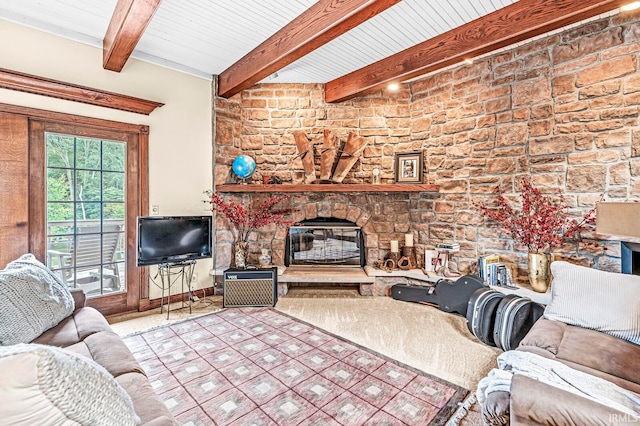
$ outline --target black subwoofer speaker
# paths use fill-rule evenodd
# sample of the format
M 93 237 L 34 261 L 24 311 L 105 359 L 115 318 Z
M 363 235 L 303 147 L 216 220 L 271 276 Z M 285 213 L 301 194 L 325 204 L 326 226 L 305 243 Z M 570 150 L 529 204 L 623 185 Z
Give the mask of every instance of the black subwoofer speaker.
M 277 267 L 265 268 L 248 270 L 240 269 L 227 269 L 223 274 L 223 307 L 254 307 L 275 306 L 277 299 Z

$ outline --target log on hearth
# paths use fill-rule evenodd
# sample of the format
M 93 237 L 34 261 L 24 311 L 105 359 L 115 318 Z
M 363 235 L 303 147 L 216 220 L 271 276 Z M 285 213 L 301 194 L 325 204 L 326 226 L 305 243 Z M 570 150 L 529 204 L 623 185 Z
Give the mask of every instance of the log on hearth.
M 304 181 L 306 183 L 310 183 L 314 182 L 316 178 L 315 174 L 314 159 L 314 145 L 303 131 L 295 131 L 293 134 L 302 162 L 305 176 Z

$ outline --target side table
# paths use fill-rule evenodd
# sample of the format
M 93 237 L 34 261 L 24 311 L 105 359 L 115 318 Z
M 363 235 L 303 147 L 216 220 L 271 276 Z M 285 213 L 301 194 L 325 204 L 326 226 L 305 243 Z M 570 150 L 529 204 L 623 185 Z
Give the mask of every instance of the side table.
M 166 263 L 158 265 L 158 273 L 160 276 L 162 289 L 160 311 L 162 314 L 165 288 L 168 292 L 167 301 L 167 320 L 169 318 L 171 299 L 171 288 L 179 279 L 181 282 L 182 305 L 184 308 L 184 294 L 185 282 L 187 286 L 189 309 L 190 315 L 192 312 L 192 300 L 191 283 L 196 262 L 195 260 L 176 263 Z

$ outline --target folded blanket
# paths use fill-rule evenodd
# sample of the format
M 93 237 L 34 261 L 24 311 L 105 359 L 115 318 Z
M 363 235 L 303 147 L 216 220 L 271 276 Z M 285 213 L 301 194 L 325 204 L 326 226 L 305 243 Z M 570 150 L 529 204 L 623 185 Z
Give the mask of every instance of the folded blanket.
M 640 421 L 640 395 L 620 387 L 611 382 L 605 380 L 571 368 L 562 363 L 527 352 L 514 350 L 505 352 L 498 357 L 498 363 L 499 369 L 493 369 L 485 378 L 480 381 L 476 394 L 478 401 L 483 405 L 488 394 L 492 392 L 501 391 L 509 392 L 513 374 L 521 374 L 544 383 L 581 396 L 625 413 Z

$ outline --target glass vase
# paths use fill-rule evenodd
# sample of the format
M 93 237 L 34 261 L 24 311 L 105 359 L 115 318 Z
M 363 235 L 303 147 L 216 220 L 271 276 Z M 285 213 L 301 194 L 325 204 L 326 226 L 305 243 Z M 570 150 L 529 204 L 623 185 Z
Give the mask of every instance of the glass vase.
M 247 267 L 247 263 L 249 251 L 249 243 L 246 241 L 239 240 L 241 241 L 235 241 L 232 245 L 233 260 L 235 268 L 243 269 Z
M 547 291 L 550 281 L 550 272 L 549 268 L 550 258 L 548 254 L 529 252 L 528 255 L 528 271 L 529 283 L 534 291 L 543 293 Z

